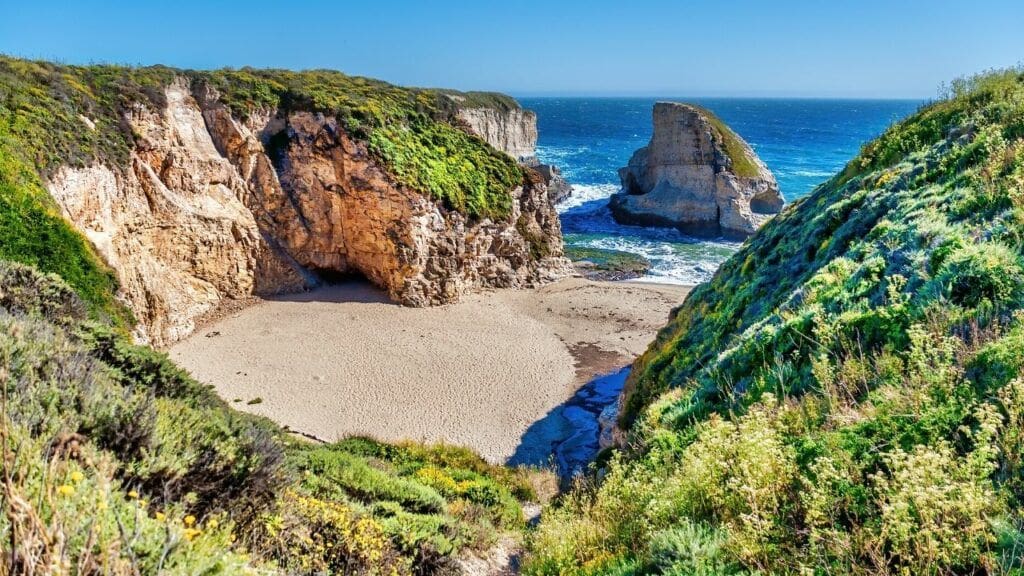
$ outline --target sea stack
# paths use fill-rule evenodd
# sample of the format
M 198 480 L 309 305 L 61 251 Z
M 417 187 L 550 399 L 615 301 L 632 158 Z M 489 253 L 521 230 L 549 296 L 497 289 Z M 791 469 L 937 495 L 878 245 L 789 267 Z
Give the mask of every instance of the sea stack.
M 689 104 L 670 102 L 657 102 L 653 111 L 653 135 L 649 144 L 634 153 L 627 166 L 619 170 L 623 191 L 612 196 L 609 205 L 616 220 L 620 223 L 647 226 L 675 227 L 688 234 L 710 237 L 723 236 L 736 239 L 746 238 L 754 232 L 770 217 L 780 211 L 784 203 L 774 176 L 745 141 L 708 110 Z

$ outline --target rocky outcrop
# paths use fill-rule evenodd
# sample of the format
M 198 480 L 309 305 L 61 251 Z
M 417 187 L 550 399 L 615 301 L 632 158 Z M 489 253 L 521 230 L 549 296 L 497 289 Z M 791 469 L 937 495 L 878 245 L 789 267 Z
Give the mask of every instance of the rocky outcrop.
M 654 133 L 648 146 L 638 149 L 625 167 L 619 170 L 623 191 L 612 196 L 609 205 L 614 217 L 621 223 L 649 226 L 675 227 L 686 233 L 705 236 L 747 237 L 782 208 L 784 202 L 774 177 L 765 165 L 744 141 L 710 112 L 688 104 L 661 102 L 655 104 L 653 113 Z
M 532 168 L 541 176 L 547 188 L 549 198 L 554 205 L 571 196 L 573 189 L 571 185 L 563 177 L 560 169 L 556 166 L 545 164 L 535 164 Z
M 522 163 L 529 163 L 535 158 L 537 137 L 536 113 L 520 108 L 501 109 L 477 107 L 461 107 L 457 113 L 458 119 L 465 123 L 470 131 L 478 135 L 493 147 L 506 153 Z
M 387 291 L 394 301 L 414 307 L 454 302 L 467 291 L 482 287 L 523 287 L 545 282 L 572 271 L 562 252 L 560 224 L 540 178 L 513 190 L 513 214 L 501 221 L 471 221 L 461 213 L 446 210 L 426 196 L 397 183 L 371 156 L 365 144 L 350 137 L 334 117 L 304 112 L 261 111 L 243 120 L 235 117 L 207 85 L 190 86 L 183 78 L 166 89 L 166 108 L 160 113 L 140 105 L 124 118 L 138 138 L 129 165 L 60 169 L 47 186 L 67 216 L 94 244 L 119 275 L 121 294 L 138 318 L 137 340 L 166 346 L 192 332 L 200 318 L 233 299 L 305 289 L 332 277 L 359 273 Z

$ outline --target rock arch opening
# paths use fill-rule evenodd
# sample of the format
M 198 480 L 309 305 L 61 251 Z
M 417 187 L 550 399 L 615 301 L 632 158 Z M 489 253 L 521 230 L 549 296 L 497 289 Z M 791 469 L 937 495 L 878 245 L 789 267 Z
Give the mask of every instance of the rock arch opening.
M 750 207 L 753 212 L 758 214 L 767 215 L 777 214 L 783 207 L 783 202 L 779 194 L 775 190 L 759 192 L 750 200 Z

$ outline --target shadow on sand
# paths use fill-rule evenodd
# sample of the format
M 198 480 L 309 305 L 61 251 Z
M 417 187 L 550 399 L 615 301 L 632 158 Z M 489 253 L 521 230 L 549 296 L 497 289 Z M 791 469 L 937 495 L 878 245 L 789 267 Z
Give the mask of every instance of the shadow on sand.
M 361 303 L 398 305 L 391 301 L 385 292 L 361 276 L 346 276 L 304 292 L 290 293 L 271 296 L 265 299 L 280 302 L 315 302 L 338 303 Z
M 579 389 L 573 397 L 549 411 L 547 415 L 530 426 L 522 436 L 518 448 L 507 461 L 508 465 L 546 466 L 552 463 L 556 465 L 560 477 L 565 480 L 584 472 L 600 451 L 599 438 L 601 430 L 599 419 L 602 411 L 615 403 L 630 370 L 628 366 L 617 371 L 594 379 Z

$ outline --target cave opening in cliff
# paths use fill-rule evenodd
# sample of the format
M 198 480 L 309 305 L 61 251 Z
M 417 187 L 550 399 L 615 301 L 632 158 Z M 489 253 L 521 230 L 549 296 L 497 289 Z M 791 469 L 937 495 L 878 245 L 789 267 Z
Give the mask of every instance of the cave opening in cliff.
M 359 270 L 352 268 L 344 270 L 339 270 L 335 268 L 314 268 L 310 270 L 322 285 L 332 285 L 356 282 L 361 282 L 370 283 L 369 278 Z
M 770 191 L 767 191 L 756 194 L 750 201 L 750 208 L 755 214 L 770 215 L 778 213 L 781 209 L 783 205 L 781 197 L 777 194 Z

